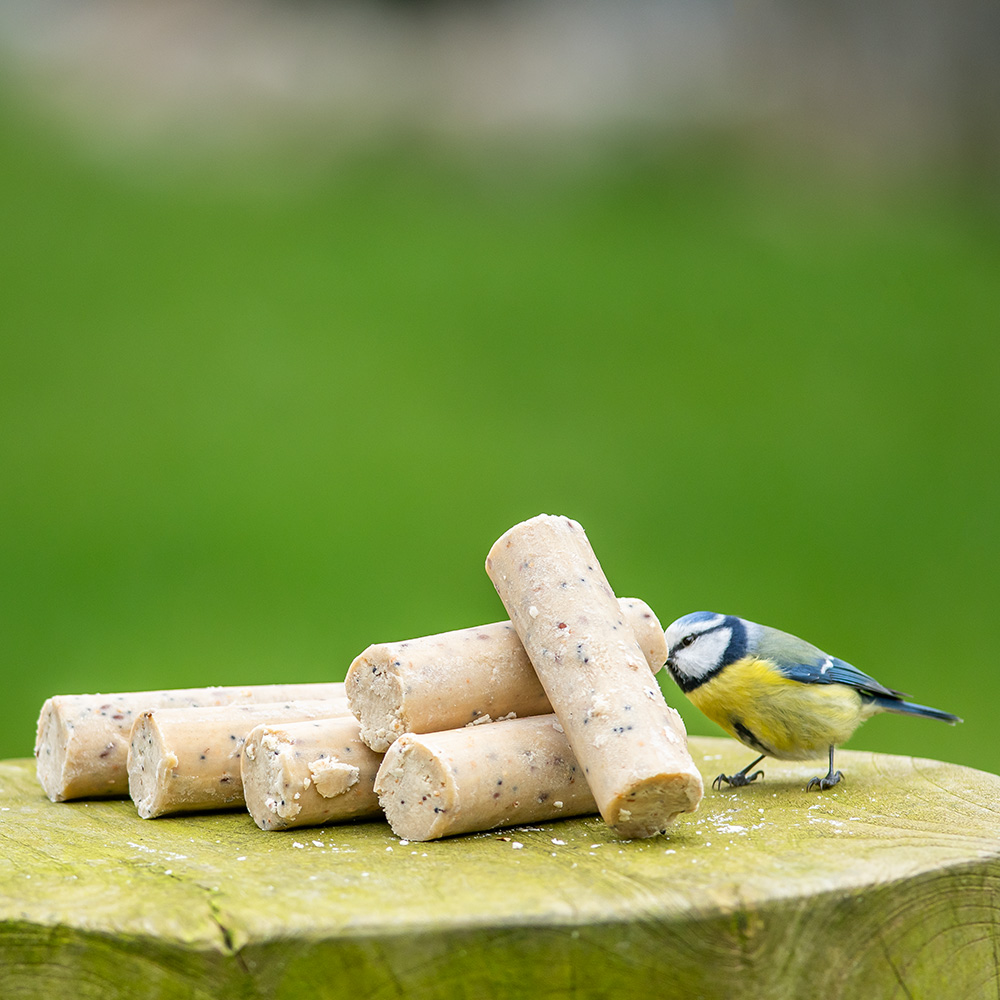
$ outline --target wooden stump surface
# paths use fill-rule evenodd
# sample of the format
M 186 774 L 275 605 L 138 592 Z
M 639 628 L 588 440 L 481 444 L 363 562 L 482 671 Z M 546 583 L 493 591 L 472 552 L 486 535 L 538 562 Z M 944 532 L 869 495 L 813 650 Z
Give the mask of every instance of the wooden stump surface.
M 805 784 L 822 766 L 768 761 L 765 780 L 739 790 L 712 791 L 711 779 L 747 764 L 749 751 L 726 739 L 692 738 L 692 751 L 708 789 L 698 812 L 680 818 L 667 836 L 620 842 L 596 815 L 422 844 L 401 842 L 383 822 L 262 833 L 244 811 L 141 821 L 129 800 L 50 804 L 36 783 L 33 760 L 0 762 L 0 996 L 6 1000 L 45 998 L 268 1000 L 297 997 L 438 1000 L 461 998 L 747 998 L 996 998 L 1000 989 L 1000 776 L 923 759 L 842 751 L 837 758 L 846 780 L 832 792 L 805 792 Z

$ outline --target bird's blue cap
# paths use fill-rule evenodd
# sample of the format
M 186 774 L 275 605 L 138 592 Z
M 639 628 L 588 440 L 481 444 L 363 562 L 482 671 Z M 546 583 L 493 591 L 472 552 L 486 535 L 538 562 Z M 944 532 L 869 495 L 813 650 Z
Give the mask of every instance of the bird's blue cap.
M 708 611 L 698 611 L 686 615 L 678 619 L 678 623 L 682 623 L 686 625 L 711 620 L 720 617 L 717 613 Z

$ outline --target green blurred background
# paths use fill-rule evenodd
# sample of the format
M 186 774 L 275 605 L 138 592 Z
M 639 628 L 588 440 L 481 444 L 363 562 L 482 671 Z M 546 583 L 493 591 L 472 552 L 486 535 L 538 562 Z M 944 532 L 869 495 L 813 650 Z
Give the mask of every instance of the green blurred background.
M 933 107 L 904 134 L 890 94 L 881 118 L 850 89 L 863 57 L 817 83 L 808 56 L 823 27 L 773 3 L 771 17 L 797 27 L 801 66 L 762 78 L 770 56 L 729 10 L 703 29 L 716 62 L 685 91 L 667 80 L 598 114 L 542 118 L 472 102 L 446 122 L 423 107 L 369 106 L 362 84 L 296 117 L 294 86 L 260 118 L 252 106 L 236 135 L 228 109 L 199 86 L 161 115 L 158 94 L 137 84 L 125 115 L 98 44 L 108 20 L 58 36 L 32 13 L 0 23 L 9 55 L 0 89 L 0 513 L 1 757 L 30 755 L 38 707 L 52 693 L 339 678 L 364 646 L 504 618 L 482 564 L 492 542 L 511 525 L 544 510 L 581 520 L 617 593 L 645 598 L 664 622 L 698 608 L 732 612 L 801 634 L 919 700 L 965 716 L 959 728 L 887 715 L 868 722 L 850 746 L 935 757 L 999 771 L 996 662 L 1000 255 L 996 136 L 980 111 L 992 98 L 993 77 L 959 91 L 982 99 L 966 128 L 937 135 Z M 446 30 L 448 11 L 378 8 L 375 26 L 430 66 L 426 40 Z M 736 68 L 756 67 L 757 95 L 807 79 L 825 103 L 739 105 Z M 184 81 L 184 62 L 157 69 L 152 32 L 141 44 L 109 38 L 107 53 L 131 45 L 130 72 Z M 482 6 L 452 45 L 477 52 L 496 34 L 497 6 Z M 264 8 L 267 20 L 320 18 L 285 47 L 334 32 L 320 7 Z M 716 732 L 665 679 L 665 693 L 695 734 Z M 267 30 L 259 47 L 235 46 L 252 66 L 270 53 Z M 218 127 L 188 126 L 184 108 L 206 109 Z M 698 114 L 666 114 L 711 89 Z M 516 17 L 507 9 L 503 44 L 514 46 Z M 554 36 L 575 15 L 553 7 Z M 895 49 L 896 69 L 917 59 Z

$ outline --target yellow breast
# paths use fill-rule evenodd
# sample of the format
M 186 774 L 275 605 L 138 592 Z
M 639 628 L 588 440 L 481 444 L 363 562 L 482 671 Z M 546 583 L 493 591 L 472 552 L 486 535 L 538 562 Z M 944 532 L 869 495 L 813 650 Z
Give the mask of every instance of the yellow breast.
M 784 759 L 808 759 L 823 755 L 829 748 L 845 742 L 861 722 L 871 714 L 855 689 L 841 684 L 805 684 L 785 677 L 771 661 L 749 656 L 726 667 L 716 676 L 688 693 L 689 698 L 701 711 L 735 738 L 761 753 Z

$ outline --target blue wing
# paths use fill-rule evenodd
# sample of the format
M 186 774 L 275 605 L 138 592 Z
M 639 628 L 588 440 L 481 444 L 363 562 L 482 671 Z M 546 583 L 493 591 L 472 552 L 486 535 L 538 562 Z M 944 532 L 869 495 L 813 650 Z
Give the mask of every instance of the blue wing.
M 846 685 L 866 694 L 896 699 L 906 697 L 903 693 L 886 687 L 876 680 L 845 661 L 832 657 L 824 657 L 823 661 L 804 663 L 777 663 L 778 668 L 786 676 L 802 683 L 813 684 L 824 684 L 837 683 Z
M 807 684 L 826 684 L 837 683 L 849 686 L 865 694 L 897 700 L 906 696 L 903 693 L 889 688 L 845 661 L 829 655 L 806 641 L 774 629 L 762 627 L 755 651 L 757 655 L 773 662 L 786 677 Z

